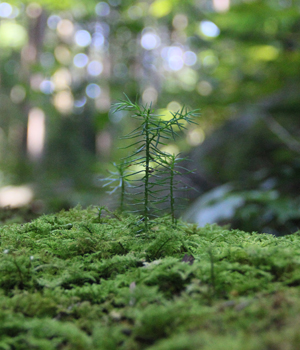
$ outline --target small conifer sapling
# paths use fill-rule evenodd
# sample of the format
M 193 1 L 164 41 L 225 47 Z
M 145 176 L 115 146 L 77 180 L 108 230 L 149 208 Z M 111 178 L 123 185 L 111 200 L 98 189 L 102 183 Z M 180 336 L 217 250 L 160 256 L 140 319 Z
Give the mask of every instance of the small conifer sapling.
M 141 105 L 134 103 L 125 95 L 125 99 L 113 105 L 114 111 L 126 111 L 131 112 L 131 118 L 136 119 L 138 123 L 137 127 L 127 135 L 122 138 L 126 140 L 133 140 L 129 145 L 123 148 L 135 148 L 132 154 L 124 158 L 120 165 L 114 165 L 117 169 L 117 173 L 112 173 L 113 177 L 106 179 L 110 181 L 105 185 L 110 185 L 115 181 L 119 181 L 118 185 L 110 192 L 114 192 L 119 188 L 121 189 L 120 204 L 121 211 L 124 207 L 125 191 L 126 183 L 135 189 L 134 195 L 141 195 L 141 200 L 134 204 L 142 206 L 141 213 L 145 231 L 148 231 L 150 215 L 155 215 L 157 203 L 170 202 L 170 212 L 174 223 L 175 219 L 175 196 L 174 198 L 175 185 L 174 176 L 179 173 L 175 168 L 180 159 L 161 150 L 168 140 L 174 140 L 178 131 L 185 129 L 185 125 L 195 123 L 193 119 L 198 115 L 197 111 L 189 111 L 184 107 L 180 110 L 176 112 L 171 112 L 172 117 L 168 120 L 164 120 L 152 110 L 152 105 Z M 168 193 L 164 198 L 159 194 L 167 187 Z M 128 170 L 128 165 L 132 166 L 131 171 Z

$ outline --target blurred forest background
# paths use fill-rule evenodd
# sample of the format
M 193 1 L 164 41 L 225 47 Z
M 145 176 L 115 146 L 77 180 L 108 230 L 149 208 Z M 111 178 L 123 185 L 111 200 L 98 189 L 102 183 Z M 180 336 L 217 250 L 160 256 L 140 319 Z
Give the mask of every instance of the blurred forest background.
M 127 155 L 127 150 L 120 149 L 125 143 L 119 138 L 134 128 L 134 123 L 122 111 L 114 114 L 110 110 L 111 104 L 124 97 L 124 92 L 132 99 L 144 104 L 152 102 L 159 113 L 167 116 L 184 106 L 202 111 L 195 126 L 189 126 L 177 141 L 169 144 L 164 150 L 189 156 L 193 161 L 185 165 L 196 171 L 187 180 L 198 192 L 189 191 L 189 208 L 184 214 L 187 219 L 203 224 L 210 222 L 230 223 L 232 227 L 280 235 L 295 232 L 300 228 L 300 98 L 300 0 L 109 0 L 100 2 L 92 0 L 56 0 L 16 1 L 0 2 L 0 202 L 2 223 L 20 207 L 28 217 L 78 205 L 114 205 L 114 199 L 107 196 L 99 178 L 107 176 L 112 163 Z

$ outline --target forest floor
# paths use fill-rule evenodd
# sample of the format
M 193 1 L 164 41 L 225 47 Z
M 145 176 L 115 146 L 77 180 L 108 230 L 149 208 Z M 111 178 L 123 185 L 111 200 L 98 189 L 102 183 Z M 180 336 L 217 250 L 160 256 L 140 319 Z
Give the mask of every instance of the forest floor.
M 168 216 L 152 220 L 148 232 L 144 232 L 142 224 L 135 215 L 100 217 L 97 208 L 91 207 L 85 210 L 77 207 L 69 211 L 63 211 L 55 215 L 44 215 L 28 223 L 0 226 L 0 349 L 77 350 L 143 350 L 222 350 L 279 350 L 300 349 L 300 232 L 280 238 L 268 234 L 250 233 L 212 225 L 202 228 L 179 221 L 175 226 Z

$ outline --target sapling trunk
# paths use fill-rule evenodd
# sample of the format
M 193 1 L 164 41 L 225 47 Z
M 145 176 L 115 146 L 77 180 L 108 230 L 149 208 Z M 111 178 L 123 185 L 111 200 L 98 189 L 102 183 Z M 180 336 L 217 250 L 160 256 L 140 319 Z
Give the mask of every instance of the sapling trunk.
M 120 204 L 120 211 L 122 212 L 124 211 L 124 207 L 125 191 L 125 186 L 124 171 L 122 171 L 121 174 L 122 178 L 121 179 L 121 187 Z M 124 170 L 123 168 L 122 170 Z
M 145 228 L 146 232 L 148 229 L 148 225 L 149 209 L 148 205 L 149 197 L 149 177 L 150 157 L 150 149 L 149 128 L 149 121 L 148 119 L 149 115 L 149 111 L 147 111 L 147 114 L 145 122 L 145 139 L 146 143 L 145 154 L 145 166 L 144 187 L 144 220 Z
M 188 187 L 183 187 L 183 189 L 179 180 L 177 180 L 175 176 L 182 176 L 186 174 L 193 172 L 183 167 L 178 165 L 181 161 L 187 160 L 187 158 L 180 158 L 179 155 L 171 154 L 165 154 L 165 158 L 162 160 L 162 164 L 165 169 L 162 173 L 166 175 L 165 182 L 165 186 L 168 192 L 167 198 L 169 205 L 169 211 L 172 219 L 172 223 L 176 224 L 176 217 L 175 213 L 176 209 L 175 207 L 176 201 L 176 192 L 180 189 L 188 190 Z
M 171 155 L 170 170 L 170 181 L 169 185 L 170 193 L 170 208 L 172 220 L 172 223 L 175 223 L 175 207 L 174 188 L 174 174 L 175 162 L 176 158 L 175 155 Z

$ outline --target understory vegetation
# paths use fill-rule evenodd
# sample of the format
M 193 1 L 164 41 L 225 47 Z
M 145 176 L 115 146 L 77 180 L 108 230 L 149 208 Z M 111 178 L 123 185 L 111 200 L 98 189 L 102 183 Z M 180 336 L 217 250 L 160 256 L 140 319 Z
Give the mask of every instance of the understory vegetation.
M 103 216 L 103 211 L 93 207 L 83 210 L 77 207 L 68 211 L 63 211 L 55 215 L 44 215 L 33 221 L 22 225 L 12 224 L 1 227 L 0 270 L 0 349 L 81 350 L 113 350 L 117 349 L 136 350 L 148 349 L 155 350 L 194 350 L 243 349 L 248 350 L 279 349 L 296 349 L 300 341 L 299 329 L 300 319 L 300 268 L 300 245 L 299 232 L 282 237 L 227 229 L 216 225 L 208 225 L 202 228 L 179 221 L 174 226 L 171 216 L 156 218 L 148 231 L 142 232 L 136 224 L 140 218 L 133 215 L 115 215 Z
M 165 203 L 172 218 L 172 223 L 176 223 L 175 212 L 175 199 L 176 201 L 176 208 L 180 207 L 175 193 L 180 189 L 188 189 L 176 179 L 176 175 L 183 175 L 183 170 L 186 174 L 191 172 L 179 165 L 180 161 L 186 160 L 177 155 L 162 151 L 162 147 L 167 145 L 166 141 L 174 140 L 178 136 L 177 132 L 186 129 L 186 124 L 196 124 L 193 120 L 198 114 L 196 110 L 190 112 L 184 107 L 180 110 L 170 113 L 172 117 L 166 120 L 164 115 L 157 115 L 151 106 L 141 105 L 134 103 L 124 94 L 126 99 L 119 102 L 113 105 L 114 111 L 127 111 L 131 112 L 131 119 L 138 120 L 138 126 L 128 134 L 122 138 L 126 140 L 134 140 L 123 149 L 136 149 L 126 157 L 121 159 L 120 164 L 114 164 L 117 172 L 110 172 L 110 177 L 101 180 L 107 181 L 104 187 L 108 186 L 112 189 L 109 193 L 111 194 L 120 189 L 120 204 L 119 208 L 122 213 L 125 208 L 125 199 L 131 199 L 131 206 L 135 206 L 136 209 L 130 212 L 142 213 L 143 226 L 146 232 L 148 229 L 150 215 L 162 211 L 162 207 L 158 208 L 157 204 Z M 127 187 L 136 190 L 132 193 L 128 192 Z M 134 169 L 132 172 L 127 169 L 132 166 Z

